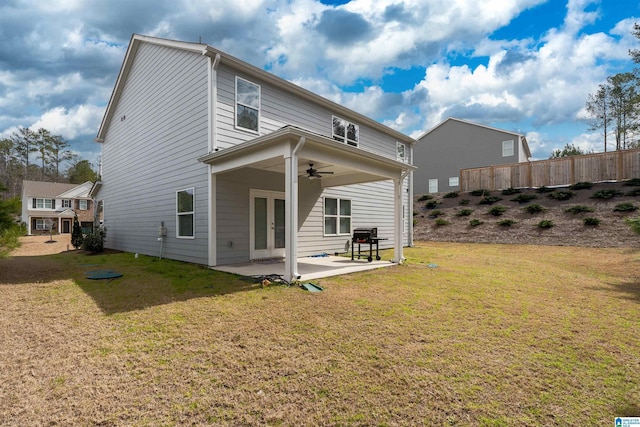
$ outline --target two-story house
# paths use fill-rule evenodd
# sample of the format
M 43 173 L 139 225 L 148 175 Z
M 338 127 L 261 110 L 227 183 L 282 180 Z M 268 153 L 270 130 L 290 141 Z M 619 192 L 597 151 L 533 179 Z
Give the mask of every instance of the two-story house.
M 133 35 L 96 139 L 102 146 L 102 183 L 95 191 L 97 201 L 103 207 L 104 223 L 107 230 L 106 247 L 204 264 L 212 267 L 267 258 L 285 258 L 285 279 L 298 278 L 297 257 L 348 251 L 353 230 L 359 227 L 377 227 L 382 247 L 395 247 L 394 261 L 402 262 L 403 245 L 409 245 L 412 233 L 410 185 L 411 153 L 415 140 L 375 121 L 207 45 Z
M 460 169 L 472 168 L 529 161 L 531 154 L 526 138 L 521 134 L 491 127 L 455 118 L 448 118 L 437 125 L 418 138 L 414 150 L 413 164 L 419 168 L 414 174 L 414 193 L 419 194 L 456 191 L 460 190 Z
M 22 210 L 21 221 L 26 224 L 28 235 L 54 232 L 64 234 L 71 233 L 74 216 L 77 214 L 84 232 L 91 232 L 93 225 L 94 217 L 93 202 L 89 194 L 93 184 L 89 181 L 79 185 L 75 184 L 57 183 L 24 180 L 22 194 Z

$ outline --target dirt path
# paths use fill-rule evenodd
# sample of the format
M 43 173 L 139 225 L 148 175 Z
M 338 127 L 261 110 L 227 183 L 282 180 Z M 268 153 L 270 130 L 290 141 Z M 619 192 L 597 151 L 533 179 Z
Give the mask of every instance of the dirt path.
M 70 234 L 53 235 L 53 243 L 48 243 L 50 236 L 26 236 L 20 238 L 21 246 L 13 251 L 10 256 L 14 257 L 47 255 L 64 252 L 68 250 L 74 250 L 70 242 L 71 238 Z

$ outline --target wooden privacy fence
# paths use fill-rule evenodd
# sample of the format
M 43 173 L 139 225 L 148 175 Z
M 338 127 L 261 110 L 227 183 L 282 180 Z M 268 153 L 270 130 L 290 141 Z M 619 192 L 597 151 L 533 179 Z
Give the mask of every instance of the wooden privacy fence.
M 460 191 L 467 192 L 477 189 L 498 190 L 508 188 L 514 188 L 569 185 L 579 182 L 619 181 L 635 178 L 640 178 L 640 149 L 635 149 L 558 158 L 546 160 L 500 165 L 478 168 L 464 169 L 460 170 Z

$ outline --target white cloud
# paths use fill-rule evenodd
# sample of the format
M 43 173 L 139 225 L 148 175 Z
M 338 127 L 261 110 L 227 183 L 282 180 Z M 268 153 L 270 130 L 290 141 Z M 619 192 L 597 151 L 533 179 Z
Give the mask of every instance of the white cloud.
M 36 122 L 32 124 L 29 128 L 34 129 L 44 128 L 50 131 L 54 134 L 58 134 L 67 139 L 75 139 L 77 136 L 82 135 L 95 133 L 101 121 L 104 109 L 93 105 L 80 105 L 68 110 L 64 107 L 57 107 L 44 113 Z

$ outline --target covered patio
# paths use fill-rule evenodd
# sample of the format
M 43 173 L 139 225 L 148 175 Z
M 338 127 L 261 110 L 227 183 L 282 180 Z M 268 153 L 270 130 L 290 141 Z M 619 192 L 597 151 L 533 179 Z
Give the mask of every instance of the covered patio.
M 286 126 L 274 132 L 226 149 L 213 152 L 197 159 L 209 166 L 210 188 L 215 189 L 218 175 L 245 168 L 278 173 L 284 178 L 284 262 L 278 267 L 287 281 L 322 277 L 390 265 L 390 262 L 355 262 L 348 258 L 326 260 L 299 258 L 298 245 L 299 176 L 312 164 L 319 170 L 330 172 L 319 181 L 322 188 L 335 187 L 380 181 L 393 181 L 393 205 L 390 214 L 393 219 L 393 236 L 390 240 L 394 250 L 393 263 L 398 264 L 403 262 L 403 181 L 415 167 L 397 160 L 339 142 L 325 136 L 292 126 Z M 259 263 L 244 263 L 240 265 L 219 266 L 216 242 L 217 211 L 215 190 L 212 190 L 209 224 L 209 266 L 224 271 L 243 267 L 247 271 L 265 271 Z
M 365 260 L 352 260 L 347 257 L 330 255 L 325 257 L 303 257 L 297 259 L 297 270 L 300 276 L 297 280 L 304 281 L 313 280 L 328 277 L 365 271 L 397 265 L 389 260 L 384 260 L 368 262 Z M 221 266 L 217 266 L 213 269 L 243 276 L 250 276 L 279 275 L 284 277 L 285 273 L 285 262 L 282 260 L 272 260 L 274 261 L 254 262 Z

